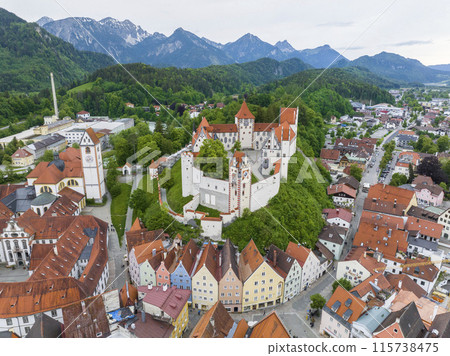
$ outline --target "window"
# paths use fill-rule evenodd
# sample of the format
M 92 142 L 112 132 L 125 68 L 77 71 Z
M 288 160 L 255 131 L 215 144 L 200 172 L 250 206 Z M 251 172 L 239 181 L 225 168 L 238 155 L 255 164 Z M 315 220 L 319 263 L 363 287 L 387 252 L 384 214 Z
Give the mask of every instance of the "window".
M 27 335 L 30 331 L 30 327 L 25 327 L 25 332 Z
M 6 321 L 7 325 L 10 326 L 13 324 L 12 321 L 12 319 L 11 318 L 7 318 Z
M 10 250 L 11 248 L 10 240 L 9 242 L 7 239 L 6 244 L 7 250 Z
M 13 243 L 14 243 L 14 247 L 15 249 L 19 249 L 19 244 L 17 240 L 14 240 Z
M 28 323 L 29 321 L 28 316 L 25 316 L 21 319 L 23 319 L 23 323 Z
M 85 152 L 86 154 L 90 154 L 91 152 L 90 148 L 88 147 L 86 147 Z

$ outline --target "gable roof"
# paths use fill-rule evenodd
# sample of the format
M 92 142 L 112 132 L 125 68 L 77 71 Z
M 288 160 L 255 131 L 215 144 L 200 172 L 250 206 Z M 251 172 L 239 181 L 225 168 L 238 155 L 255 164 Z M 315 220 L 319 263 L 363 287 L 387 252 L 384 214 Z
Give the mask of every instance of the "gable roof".
M 417 175 L 419 176 L 415 177 L 411 184 L 415 185 L 422 184 L 429 185 L 433 185 L 434 183 L 431 177 L 430 177 L 423 175 Z
M 240 273 L 241 279 L 244 282 L 255 272 L 264 261 L 252 238 L 247 245 L 242 251 L 240 255 L 239 266 Z
M 226 337 L 229 333 L 234 324 L 233 320 L 221 302 L 217 301 L 201 318 L 196 325 L 190 334 L 190 338 L 222 338 Z
M 296 108 L 291 108 L 281 107 L 280 110 L 280 124 L 282 124 L 285 122 L 286 122 L 290 125 L 295 125 L 297 116 L 297 113 L 298 109 Z
M 269 248 L 269 250 L 266 256 L 270 266 L 276 271 L 285 279 L 289 273 L 292 266 L 295 260 L 295 258 L 286 253 L 276 246 L 272 244 Z
M 249 337 L 252 338 L 290 338 L 290 335 L 286 328 L 281 321 L 275 311 L 273 311 L 266 316 L 255 325 L 252 329 L 251 333 Z
M 416 266 L 407 266 L 410 264 L 420 263 L 422 262 L 426 262 L 429 260 L 420 258 L 412 259 L 407 258 L 404 266 L 402 272 L 409 275 L 413 277 L 420 278 L 432 282 L 436 279 L 439 273 L 439 269 L 433 264 L 429 264 Z
M 144 287 L 140 287 L 138 291 L 145 293 L 143 300 L 143 304 L 144 303 L 154 306 L 160 309 L 170 316 L 174 320 L 176 320 L 180 314 L 187 303 L 191 294 L 190 290 L 179 289 L 174 286 L 166 289 L 165 291 L 163 287 L 154 287 L 150 289 Z
M 436 316 L 431 325 L 429 329 L 430 334 L 427 336 L 430 338 L 450 338 L 450 312 L 445 313 L 441 314 L 436 315 Z
M 193 239 L 190 239 L 187 245 L 184 246 L 183 253 L 179 261 L 183 266 L 188 274 L 191 275 L 191 273 L 195 265 L 196 257 L 199 251 L 199 248 Z
M 334 184 L 336 185 L 331 185 L 327 187 L 327 194 L 329 195 L 333 195 L 342 193 L 347 195 L 352 198 L 356 198 L 356 190 L 346 185 L 342 184 Z
M 436 239 L 440 239 L 443 229 L 443 225 L 427 220 L 417 218 L 410 216 L 407 220 L 405 227 L 406 230 L 411 231 L 419 231 L 421 235 L 429 236 Z
M 350 175 L 344 177 L 342 177 L 336 182 L 339 184 L 343 184 L 348 186 L 356 190 L 358 190 L 360 185 L 360 183 L 357 179 Z
M 419 298 L 427 294 L 427 292 L 410 278 L 407 274 L 397 274 L 387 273 L 386 278 L 390 284 L 392 288 L 398 292 L 402 290 L 408 291 L 413 293 Z
M 369 224 L 377 225 L 381 227 L 404 230 L 405 225 L 405 221 L 403 217 L 396 216 L 392 216 L 380 213 L 368 211 L 364 210 L 361 215 L 360 222 L 371 223 Z
M 340 155 L 340 151 L 338 150 L 332 149 L 328 149 L 322 148 L 320 154 L 320 158 L 325 160 L 329 160 L 336 161 L 339 159 Z
M 222 279 L 230 268 L 231 268 L 235 275 L 240 281 L 239 268 L 237 261 L 236 249 L 231 242 L 230 239 L 227 239 L 221 251 L 221 277 Z
M 361 298 L 365 297 L 369 292 L 373 292 L 374 296 L 376 296 L 380 290 L 385 290 L 390 288 L 390 284 L 386 278 L 384 277 L 383 273 L 375 273 L 350 290 L 351 293 L 355 293 Z
M 33 325 L 28 333 L 25 338 L 56 338 L 60 337 L 63 333 L 64 327 L 60 322 L 56 320 L 44 313 L 38 313 L 35 317 L 35 321 Z
M 432 195 L 437 196 L 438 196 L 444 193 L 444 189 L 440 186 L 435 184 L 431 184 L 419 183 L 414 188 L 415 192 L 416 191 L 428 190 Z
M 87 130 L 86 128 L 86 133 L 95 145 L 98 145 L 96 144 L 100 143 L 99 139 L 92 128 L 88 128 Z
M 379 183 L 374 185 L 370 188 L 368 193 L 367 200 L 376 199 L 383 202 L 397 203 L 397 205 L 401 205 L 407 207 L 411 202 L 414 197 L 415 193 L 413 191 Z
M 164 235 L 164 231 L 165 230 L 161 229 L 150 231 L 144 228 L 138 230 L 131 228 L 126 234 L 127 248 L 129 253 L 133 247 L 146 243 L 154 241 L 163 239 Z M 133 227 L 137 227 L 134 225 L 133 223 Z
M 154 241 L 142 244 L 134 247 L 134 252 L 137 262 L 139 265 L 147 260 L 149 260 L 156 256 L 155 255 L 164 250 L 164 248 L 161 240 L 154 240 Z
M 299 263 L 301 267 L 303 267 L 311 252 L 311 250 L 299 244 L 296 244 L 290 241 L 286 249 L 286 253 L 291 256 L 295 258 Z
M 195 272 L 194 271 L 193 276 L 196 274 L 205 266 L 214 278 L 218 281 L 220 280 L 219 273 L 220 275 L 220 270 L 218 264 L 217 252 L 215 247 L 210 241 L 203 250 L 199 260 Z
M 341 233 L 337 227 L 338 226 L 332 225 L 326 225 L 319 234 L 318 239 L 321 240 L 327 241 L 338 245 L 342 245 L 344 243 L 344 239 L 341 237 Z
M 344 261 L 357 261 L 366 269 L 372 274 L 380 272 L 383 272 L 386 266 L 383 262 L 379 262 L 367 252 L 365 247 L 357 247 L 351 249 L 347 255 Z
M 353 216 L 351 211 L 348 210 L 343 208 L 338 208 L 336 209 L 324 209 L 323 208 L 322 213 L 326 215 L 326 220 L 330 219 L 339 218 L 349 223 L 351 222 Z
M 329 313 L 331 312 L 336 314 L 343 318 L 347 322 L 351 324 L 354 321 L 358 319 L 366 307 L 366 303 L 349 292 L 340 286 L 339 285 L 326 304 L 327 310 Z

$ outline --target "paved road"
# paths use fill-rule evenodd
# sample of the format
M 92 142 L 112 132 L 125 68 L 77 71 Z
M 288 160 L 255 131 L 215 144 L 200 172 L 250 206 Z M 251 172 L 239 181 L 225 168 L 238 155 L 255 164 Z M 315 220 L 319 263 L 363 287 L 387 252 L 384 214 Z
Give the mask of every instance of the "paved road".
M 92 215 L 107 222 L 110 227 L 108 245 L 108 252 L 109 278 L 108 283 L 109 287 L 108 290 L 119 289 L 125 284 L 125 279 L 128 278 L 128 272 L 121 273 L 124 269 L 124 255 L 126 252 L 125 242 L 121 248 L 118 237 L 112 224 L 110 210 L 111 198 L 108 192 L 108 200 L 105 206 L 88 208 L 83 212 L 86 214 Z

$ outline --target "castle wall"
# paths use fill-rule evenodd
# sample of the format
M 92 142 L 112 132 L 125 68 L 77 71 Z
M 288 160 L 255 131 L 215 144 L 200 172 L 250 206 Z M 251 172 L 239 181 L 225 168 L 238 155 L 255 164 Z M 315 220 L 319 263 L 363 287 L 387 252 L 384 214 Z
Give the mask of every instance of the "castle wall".
M 200 204 L 210 208 L 218 210 L 222 212 L 228 212 L 229 192 L 229 182 L 227 181 L 217 179 L 203 176 L 200 183 L 199 187 L 200 199 Z
M 250 209 L 252 212 L 257 210 L 267 205 L 270 199 L 275 196 L 278 192 L 280 187 L 280 172 L 274 175 L 256 183 L 251 185 L 251 196 Z
M 211 239 L 215 241 L 219 241 L 221 240 L 222 232 L 222 223 L 221 219 L 215 219 L 203 218 L 201 221 L 201 226 L 203 230 L 203 232 L 201 236 L 210 238 Z

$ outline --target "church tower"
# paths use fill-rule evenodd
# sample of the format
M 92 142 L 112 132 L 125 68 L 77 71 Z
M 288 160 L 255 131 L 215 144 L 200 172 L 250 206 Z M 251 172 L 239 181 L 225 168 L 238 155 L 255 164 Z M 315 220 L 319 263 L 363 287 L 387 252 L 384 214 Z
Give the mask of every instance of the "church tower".
M 245 101 L 245 99 L 239 111 L 235 117 L 235 123 L 237 127 L 238 131 L 238 139 L 241 144 L 241 149 L 253 149 L 253 141 L 255 118 L 253 114 L 250 111 Z
M 98 201 L 101 201 L 106 192 L 102 159 L 101 143 L 91 127 L 84 132 L 80 144 L 85 190 L 86 199 L 94 199 Z
M 230 163 L 229 174 L 230 195 L 229 196 L 229 210 L 230 212 L 234 211 L 237 216 L 241 217 L 246 208 L 250 209 L 251 193 L 251 166 L 245 153 L 236 150 Z

